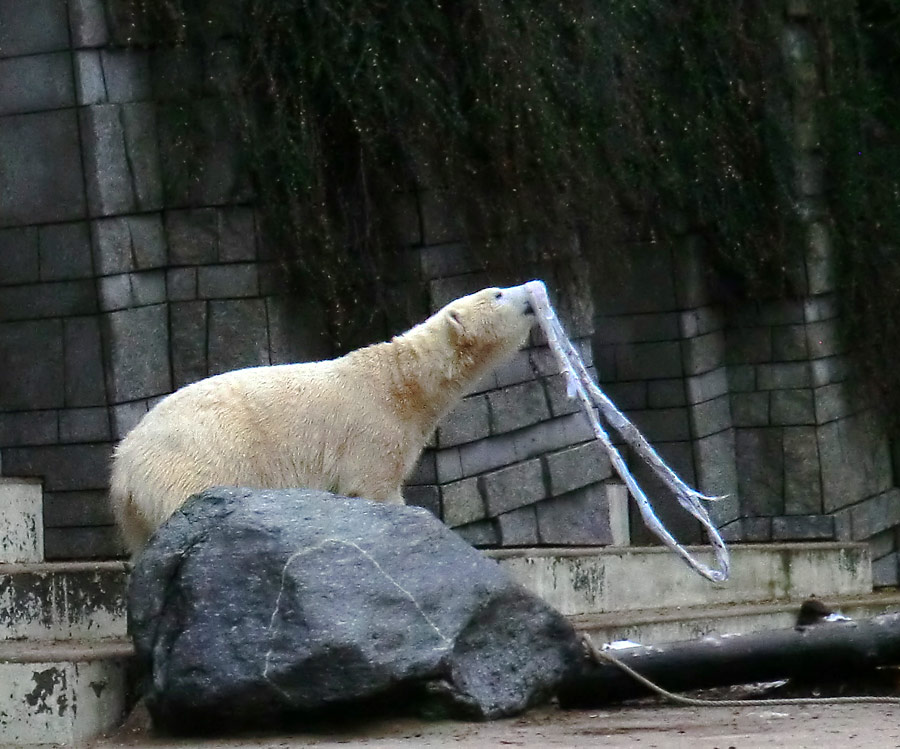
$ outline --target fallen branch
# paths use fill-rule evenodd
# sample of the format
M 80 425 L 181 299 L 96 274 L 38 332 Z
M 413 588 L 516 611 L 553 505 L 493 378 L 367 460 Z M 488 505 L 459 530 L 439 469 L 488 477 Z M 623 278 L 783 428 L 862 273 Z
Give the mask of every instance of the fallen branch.
M 880 666 L 900 665 L 900 614 L 895 613 L 864 620 L 831 623 L 741 635 L 710 636 L 703 639 L 615 651 L 615 658 L 665 690 L 679 691 L 794 678 L 813 680 L 829 677 L 859 675 Z M 598 663 L 587 659 L 581 672 L 567 682 L 559 692 L 560 705 L 565 708 L 588 708 L 649 695 L 649 689 L 612 663 Z

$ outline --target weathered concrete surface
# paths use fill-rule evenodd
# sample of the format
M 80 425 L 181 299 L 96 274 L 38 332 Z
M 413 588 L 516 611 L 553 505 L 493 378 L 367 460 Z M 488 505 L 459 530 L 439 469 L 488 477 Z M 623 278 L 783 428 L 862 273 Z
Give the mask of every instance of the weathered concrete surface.
M 336 728 L 329 732 L 261 737 L 244 737 L 222 741 L 170 740 L 150 737 L 142 720 L 137 717 L 117 733 L 90 745 L 94 749 L 126 747 L 157 749 L 293 749 L 312 746 L 327 749 L 350 746 L 377 749 L 422 749 L 444 747 L 456 749 L 494 749 L 500 745 L 539 749 L 550 747 L 602 747 L 606 749 L 688 749 L 786 747 L 793 749 L 822 749 L 826 747 L 891 747 L 900 745 L 900 707 L 882 704 L 811 707 L 768 707 L 764 704 L 753 708 L 685 708 L 652 706 L 630 707 L 615 710 L 562 712 L 551 708 L 537 709 L 517 718 L 485 723 L 438 722 L 427 723 L 411 720 L 396 720 Z
M 820 597 L 871 593 L 872 573 L 868 547 L 864 544 L 812 543 L 779 544 L 732 546 L 732 577 L 724 584 L 711 583 L 692 573 L 682 560 L 663 547 L 638 548 L 497 550 L 489 552 L 517 581 L 565 614 L 595 613 L 665 607 L 703 605 L 799 598 L 814 594 Z M 712 563 L 709 547 L 695 548 L 700 558 Z
M 43 550 L 42 488 L 40 481 L 35 480 L 0 478 L 0 526 L 3 530 L 0 539 L 0 563 L 14 563 L 37 562 L 43 560 Z M 2 581 L 0 581 L 0 598 L 2 594 Z

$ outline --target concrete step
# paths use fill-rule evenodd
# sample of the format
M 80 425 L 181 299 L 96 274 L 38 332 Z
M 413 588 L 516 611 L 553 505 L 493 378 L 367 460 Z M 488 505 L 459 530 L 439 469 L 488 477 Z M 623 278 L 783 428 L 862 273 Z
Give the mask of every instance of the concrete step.
M 43 536 L 42 486 L 40 481 L 35 479 L 6 478 L 0 477 L 0 528 L 3 532 L 0 536 L 0 563 L 24 563 L 39 562 L 43 560 L 44 545 Z
M 629 640 L 648 645 L 702 638 L 709 635 L 738 634 L 793 627 L 803 599 L 749 604 L 727 604 L 711 606 L 680 607 L 669 609 L 651 609 L 629 612 L 571 616 L 570 620 L 577 629 L 590 635 L 591 639 L 598 645 L 617 640 Z M 853 618 L 864 618 L 900 611 L 900 593 L 896 589 L 859 596 L 838 596 L 821 598 L 831 609 Z
M 634 611 L 648 609 L 801 599 L 813 594 L 824 597 L 870 594 L 872 590 L 872 573 L 869 549 L 866 544 L 830 543 L 792 543 L 732 546 L 731 579 L 724 583 L 711 583 L 693 572 L 679 557 L 664 547 L 546 548 L 503 549 L 486 552 L 525 587 L 567 615 Z M 707 547 L 692 547 L 692 553 L 712 564 L 711 553 Z
M 0 641 L 26 638 L 40 640 L 93 639 L 125 636 L 127 575 L 126 565 L 122 562 L 71 562 L 28 564 L 0 564 Z
M 122 719 L 125 706 L 126 666 L 133 652 L 129 640 L 116 639 L 101 641 L 82 642 L 36 641 L 21 642 L 7 641 L 0 644 L 0 746 L 20 746 L 46 744 L 79 744 L 118 725 Z

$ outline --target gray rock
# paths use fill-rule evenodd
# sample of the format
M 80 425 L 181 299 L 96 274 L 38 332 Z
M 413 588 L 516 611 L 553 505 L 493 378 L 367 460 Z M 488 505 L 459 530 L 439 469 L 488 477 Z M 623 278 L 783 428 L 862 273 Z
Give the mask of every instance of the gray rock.
M 147 704 L 157 727 L 173 732 L 195 733 L 308 722 L 336 712 L 361 716 L 373 708 L 380 717 L 387 710 L 488 719 L 512 715 L 550 697 L 581 659 L 578 638 L 566 619 L 513 581 L 423 509 L 370 502 L 307 490 L 259 491 L 219 487 L 193 498 L 157 532 L 136 563 L 129 594 L 129 627 L 146 680 Z

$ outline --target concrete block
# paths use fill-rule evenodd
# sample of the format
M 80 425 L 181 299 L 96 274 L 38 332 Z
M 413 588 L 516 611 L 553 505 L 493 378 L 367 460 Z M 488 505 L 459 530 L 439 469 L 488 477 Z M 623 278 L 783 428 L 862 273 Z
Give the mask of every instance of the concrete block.
M 769 424 L 769 392 L 735 392 L 730 395 L 732 420 L 734 427 L 750 427 L 765 426 Z
M 112 559 L 125 556 L 127 553 L 115 526 L 83 526 L 85 527 L 45 528 L 45 556 L 48 561 L 61 560 L 97 560 Z
M 116 404 L 110 408 L 110 417 L 113 436 L 114 440 L 120 440 L 126 436 L 140 421 L 149 409 L 147 400 L 140 400 L 128 403 Z
M 589 423 L 585 415 L 580 412 L 546 421 L 526 428 L 510 435 L 510 439 L 516 459 L 527 459 L 554 450 L 588 441 L 594 437 Z
M 478 484 L 478 479 L 473 477 L 443 485 L 440 489 L 444 523 L 450 527 L 454 527 L 484 519 L 488 515 Z
M 36 282 L 39 278 L 39 236 L 37 227 L 24 227 L 0 230 L 0 286 Z
M 156 107 L 153 102 L 134 102 L 121 105 L 121 114 L 128 165 L 132 176 L 134 193 L 137 208 L 143 211 L 160 210 L 163 206 L 163 185 L 160 156 L 157 136 Z
M 161 217 L 156 213 L 99 219 L 92 222 L 92 233 L 95 265 L 100 275 L 109 275 L 137 270 L 148 270 L 164 267 L 167 263 L 167 252 Z
M 463 471 L 460 456 L 460 448 L 454 447 L 435 451 L 435 465 L 438 483 L 443 484 L 458 480 L 463 477 Z M 484 441 L 480 441 L 475 445 L 481 445 Z
M 594 321 L 594 340 L 597 345 L 614 344 L 626 344 L 677 340 L 681 335 L 679 328 L 679 314 L 675 312 L 609 315 L 597 315 Z
M 703 374 L 686 377 L 684 381 L 684 388 L 687 394 L 687 398 L 690 403 L 696 404 L 722 397 L 728 393 L 728 384 L 727 371 L 723 366 Z
M 818 322 L 838 317 L 840 313 L 840 305 L 837 293 L 830 293 L 822 295 L 811 297 L 805 300 L 803 304 L 804 308 L 804 320 L 807 322 Z
M 650 443 L 679 441 L 691 439 L 687 408 L 671 408 L 636 411 L 631 411 L 628 416 Z
M 703 306 L 684 311 L 679 314 L 679 332 L 681 338 L 693 338 L 722 330 L 726 326 L 721 311 L 718 307 Z
M 105 46 L 109 40 L 109 31 L 107 27 L 105 10 L 103 0 L 68 0 L 69 20 L 71 30 L 72 46 L 76 48 Z
M 516 546 L 536 546 L 539 542 L 537 519 L 535 506 L 526 506 L 498 516 L 495 520 L 500 538 L 500 545 L 505 547 Z
M 614 403 L 621 410 L 637 410 L 651 408 L 662 408 L 674 405 L 683 405 L 684 395 L 683 381 L 679 378 L 673 379 L 624 382 L 611 382 L 603 385 L 603 391 Z M 581 402 L 577 399 L 572 399 L 572 412 L 581 410 Z M 560 374 L 560 387 L 565 388 L 565 377 Z
M 795 188 L 800 195 L 807 196 L 821 195 L 824 191 L 825 177 L 825 158 L 821 155 L 807 152 L 796 157 L 795 162 L 796 175 L 795 180 Z
M 724 498 L 708 506 L 713 517 L 719 523 L 729 522 L 739 516 L 738 487 L 736 464 L 734 431 L 730 429 L 697 440 L 694 445 L 694 461 L 697 474 L 697 487 L 705 494 Z
M 555 417 L 578 412 L 581 408 L 580 402 L 577 398 L 569 398 L 567 390 L 567 384 L 565 376 L 561 374 L 543 378 L 543 383 L 550 411 L 551 416 Z M 632 393 L 637 402 L 637 407 L 643 407 L 646 403 L 646 387 L 644 382 L 636 383 L 616 383 L 611 386 L 607 386 L 607 394 L 620 404 L 623 392 L 627 392 L 626 400 L 631 404 Z M 589 373 L 595 380 L 596 378 L 593 368 L 589 368 Z M 626 408 L 630 406 L 620 406 Z
M 814 427 L 788 427 L 783 430 L 783 440 L 785 475 L 785 512 L 790 515 L 818 514 L 822 512 L 822 490 L 820 476 L 820 464 L 816 431 Z
M 63 320 L 64 379 L 65 405 L 71 407 L 101 406 L 106 404 L 106 395 L 101 340 L 99 322 L 96 317 L 76 317 Z
M 40 482 L 32 480 L 0 478 L 0 527 L 5 528 L 0 544 L 0 563 L 35 563 L 43 560 L 42 490 Z
M 129 274 L 133 302 L 133 306 L 142 306 L 161 303 L 166 301 L 166 276 L 163 270 L 149 271 Z
M 735 451 L 737 466 L 738 486 L 742 507 L 742 514 L 749 517 L 783 515 L 784 511 L 784 458 L 781 429 L 773 428 L 752 429 L 742 428 L 735 430 Z
M 218 253 L 219 261 L 225 263 L 247 261 L 253 261 L 257 259 L 255 218 L 254 209 L 247 207 L 222 208 L 217 212 L 218 220 Z
M 171 391 L 168 318 L 166 306 L 162 304 L 112 312 L 103 316 L 105 359 L 107 363 L 107 391 L 113 403 L 120 403 L 155 396 Z
M 794 361 L 808 359 L 807 336 L 806 325 L 798 324 L 796 325 L 787 325 L 774 327 L 771 332 L 772 336 L 772 353 L 774 361 Z
M 92 277 L 93 273 L 91 258 L 91 244 L 89 228 L 86 222 L 43 225 L 39 232 L 40 278 L 45 281 L 67 280 Z
M 42 745 L 47 744 L 80 745 L 117 726 L 123 717 L 125 706 L 127 658 L 123 656 L 116 659 L 95 658 L 81 662 L 66 661 L 62 655 L 59 661 L 52 663 L 52 655 L 48 654 L 48 662 L 0 663 L 0 678 L 7 687 L 0 695 L 0 712 L 7 717 L 0 729 L 0 742 L 7 746 Z
M 0 57 L 0 116 L 57 109 L 74 106 L 75 102 L 71 60 L 69 52 L 57 52 L 4 59 Z
M 577 490 L 565 495 L 540 502 L 536 505 L 538 529 L 539 536 L 542 544 L 562 546 L 610 545 L 613 540 L 609 520 L 609 515 L 605 488 L 598 483 Z
M 430 302 L 430 312 L 434 312 L 456 299 L 475 292 L 490 285 L 486 277 L 483 273 L 471 273 L 469 274 L 431 280 L 428 285 Z
M 779 390 L 811 387 L 811 375 L 809 365 L 805 362 L 786 362 L 774 364 L 760 364 L 757 368 L 757 386 L 759 390 Z
M 604 480 L 613 474 L 609 456 L 599 442 L 594 441 L 542 456 L 544 468 L 547 477 L 550 496 L 558 496 L 587 485 Z
M 873 560 L 872 567 L 873 583 L 874 587 L 896 587 L 900 581 L 900 554 L 894 552 L 878 559 Z
M 629 546 L 631 542 L 629 511 L 629 499 L 627 487 L 618 481 L 608 481 L 604 483 L 609 520 L 611 546 Z
M 85 211 L 85 199 L 78 123 L 73 109 L 51 111 L 0 117 L 0 161 L 3 165 L 4 178 L 0 184 L 0 226 L 13 226 L 83 219 Z
M 408 486 L 402 491 L 406 505 L 422 507 L 428 510 L 437 518 L 442 518 L 440 492 L 437 486 Z
M 178 388 L 204 378 L 208 375 L 207 356 L 207 304 L 203 302 L 179 302 L 170 304 L 169 312 L 170 318 L 172 365 L 173 371 L 173 387 Z
M 259 296 L 259 288 L 257 266 L 253 263 L 237 263 L 233 264 L 203 266 L 198 269 L 198 296 L 203 299 L 237 298 Z
M 44 487 L 49 491 L 60 491 L 104 489 L 108 488 L 109 463 L 111 451 L 111 444 L 76 444 L 9 448 L 3 453 L 4 471 L 14 475 L 34 478 L 43 477 Z
M 0 57 L 12 57 L 68 49 L 69 39 L 66 12 L 66 2 L 62 0 L 7 0 L 0 11 Z
M 822 425 L 816 429 L 822 474 L 822 483 L 825 512 L 831 512 L 887 490 L 893 485 L 889 447 L 879 425 L 873 414 L 858 414 Z
M 721 367 L 725 362 L 725 338 L 721 332 L 714 332 L 693 338 L 686 339 L 681 342 L 684 371 L 688 375 L 698 375 Z
M 806 324 L 806 328 L 810 358 L 817 359 L 833 356 L 844 352 L 845 347 L 838 326 L 838 320 L 825 320 Z
M 111 433 L 109 415 L 105 407 L 68 409 L 59 412 L 59 440 L 64 443 L 102 442 L 111 440 Z
M 816 423 L 813 394 L 813 390 L 808 388 L 777 390 L 770 391 L 770 424 L 775 425 L 799 425 L 812 424 Z
M 756 391 L 756 367 L 751 365 L 728 365 L 727 370 L 728 389 L 731 393 L 748 392 Z
M 290 363 L 328 359 L 332 356 L 333 350 L 325 332 L 326 327 L 322 320 L 322 310 L 314 300 L 301 299 L 296 296 L 278 295 L 265 298 L 269 331 L 270 359 L 272 364 Z
M 528 350 L 520 350 L 508 361 L 499 367 L 495 373 L 495 378 L 496 386 L 501 387 L 520 383 L 534 378 L 536 374 L 532 369 Z M 485 377 L 485 382 L 489 379 Z
M 817 388 L 821 386 L 844 382 L 848 377 L 850 369 L 848 360 L 841 356 L 835 356 L 814 360 L 810 362 L 813 386 Z
M 768 326 L 761 326 L 757 327 L 749 327 L 731 328 L 726 333 L 726 347 L 728 363 L 733 365 L 748 364 L 754 364 L 772 361 L 773 356 L 772 343 L 772 329 Z
M 745 542 L 757 543 L 770 541 L 772 537 L 772 518 L 768 517 L 751 517 L 742 519 L 742 532 L 743 536 L 742 540 Z
M 120 274 L 118 275 L 101 277 L 98 281 L 98 289 L 101 310 L 107 311 L 127 309 L 133 305 L 132 293 L 130 279 L 130 274 Z
M 76 103 L 80 106 L 84 106 L 109 102 L 104 79 L 100 52 L 96 50 L 80 50 L 73 53 Z
M 853 505 L 847 509 L 836 513 L 836 521 L 839 516 L 849 515 L 850 535 L 851 540 L 866 540 L 900 524 L 900 489 L 893 488 Z
M 81 108 L 79 114 L 81 126 L 84 160 L 87 173 L 87 195 L 88 207 L 91 216 L 106 216 L 131 213 L 138 208 L 134 187 L 134 181 L 129 165 L 121 105 L 99 104 Z
M 167 299 L 170 301 L 187 301 L 197 299 L 198 290 L 197 281 L 197 268 L 191 267 L 169 268 L 166 273 L 166 279 Z
M 149 54 L 143 50 L 109 48 L 100 51 L 103 75 L 109 103 L 131 102 L 152 99 L 152 94 Z
M 91 314 L 98 310 L 97 299 L 93 282 L 89 280 L 77 280 L 53 283 L 44 283 L 35 285 L 0 288 L 0 320 L 11 320 L 34 319 Z
M 208 349 L 208 362 L 210 374 L 215 374 L 243 367 L 265 365 L 269 364 L 269 354 L 268 331 L 265 304 L 261 299 L 210 301 L 209 306 Z
M 510 466 L 479 477 L 479 488 L 484 498 L 488 516 L 493 517 L 535 502 L 547 496 L 541 461 L 533 459 Z
M 416 250 L 418 256 L 420 273 L 423 280 L 430 280 L 460 275 L 469 272 L 476 266 L 468 245 L 463 243 L 451 243 L 426 246 Z
M 834 292 L 837 286 L 837 262 L 834 254 L 829 230 L 823 223 L 815 222 L 809 225 L 807 240 L 807 254 L 806 261 L 809 284 L 809 292 L 812 296 Z
M 165 226 L 168 239 L 170 262 L 174 265 L 203 265 L 218 262 L 218 234 L 216 213 L 214 209 L 192 209 L 190 210 L 167 211 L 165 215 Z
M 617 379 L 625 380 L 656 379 L 678 377 L 682 375 L 682 361 L 680 345 L 676 340 L 671 342 L 643 343 L 617 347 L 616 355 L 616 371 Z
M 437 442 L 440 447 L 444 447 L 467 443 L 482 439 L 490 435 L 490 429 L 489 410 L 487 396 L 483 395 L 476 395 L 464 399 L 440 422 L 437 432 Z
M 0 412 L 0 444 L 7 446 L 17 446 L 51 444 L 56 443 L 60 438 L 58 426 L 58 412 L 54 410 L 41 411 Z
M 858 404 L 853 401 L 853 394 L 847 382 L 838 382 L 813 389 L 814 406 L 816 423 L 823 424 L 848 416 L 856 410 Z
M 834 535 L 833 519 L 829 516 L 815 515 L 807 515 L 805 516 L 785 516 L 772 518 L 772 537 L 774 541 L 805 540 L 831 540 Z
M 500 542 L 499 533 L 497 529 L 496 522 L 492 520 L 484 520 L 457 527 L 453 529 L 466 541 L 473 546 L 480 547 L 497 546 Z
M 727 394 L 713 399 L 690 406 L 689 412 L 692 432 L 694 438 L 702 438 L 722 431 L 732 426 L 730 407 L 730 400 Z
M 540 381 L 532 381 L 490 392 L 487 395 L 490 416 L 491 430 L 494 434 L 503 434 L 550 418 L 549 408 L 543 385 Z
M 58 408 L 64 405 L 64 381 L 62 323 L 58 320 L 43 320 L 0 324 L 0 358 L 5 364 L 0 370 L 0 410 L 24 410 Z
M 798 324 L 804 322 L 804 306 L 803 301 L 796 299 L 776 299 L 760 303 L 758 313 L 757 324 L 771 327 L 793 324 Z
M 516 462 L 519 458 L 515 437 L 511 435 L 496 435 L 491 437 L 462 445 L 458 448 L 458 456 L 460 476 L 471 476 Z M 455 467 L 451 460 L 449 465 Z

